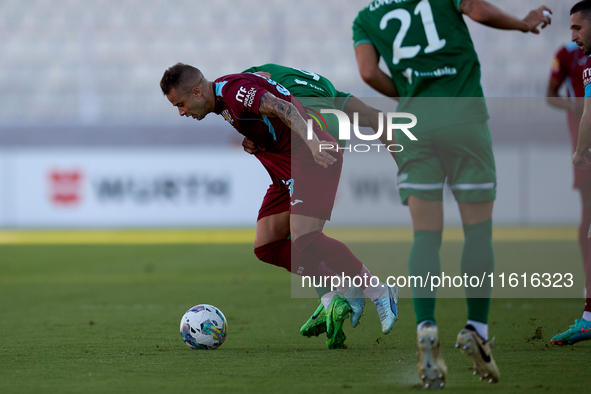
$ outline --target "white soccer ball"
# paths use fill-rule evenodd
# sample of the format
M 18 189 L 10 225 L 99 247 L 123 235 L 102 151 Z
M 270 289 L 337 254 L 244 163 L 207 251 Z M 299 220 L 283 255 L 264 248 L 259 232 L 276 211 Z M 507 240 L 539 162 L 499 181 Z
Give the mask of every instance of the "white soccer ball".
M 212 350 L 217 349 L 225 341 L 227 330 L 227 320 L 221 311 L 212 305 L 202 304 L 193 307 L 187 311 L 181 319 L 180 328 L 180 332 L 183 340 L 187 346 L 193 349 Z

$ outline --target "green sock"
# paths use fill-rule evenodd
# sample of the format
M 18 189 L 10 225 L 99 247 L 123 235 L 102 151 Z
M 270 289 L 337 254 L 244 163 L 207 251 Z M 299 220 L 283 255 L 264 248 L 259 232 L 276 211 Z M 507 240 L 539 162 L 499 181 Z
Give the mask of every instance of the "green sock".
M 487 324 L 488 320 L 488 316 L 490 305 L 490 299 L 491 291 L 489 275 L 494 271 L 494 255 L 492 245 L 492 219 L 476 224 L 463 226 L 465 238 L 461 261 L 461 269 L 462 275 L 467 274 L 468 277 L 477 276 L 481 281 L 484 273 L 485 279 L 482 287 L 477 288 L 467 287 L 465 292 L 468 312 L 468 319 Z
M 440 275 L 441 267 L 439 253 L 442 241 L 442 231 L 414 231 L 414 239 L 409 259 L 409 272 L 410 276 L 421 276 L 424 282 L 428 276 Z M 435 324 L 435 314 L 436 292 L 431 290 L 428 284 L 425 288 L 418 287 L 412 287 L 413 303 L 418 324 L 426 320 L 432 321 Z

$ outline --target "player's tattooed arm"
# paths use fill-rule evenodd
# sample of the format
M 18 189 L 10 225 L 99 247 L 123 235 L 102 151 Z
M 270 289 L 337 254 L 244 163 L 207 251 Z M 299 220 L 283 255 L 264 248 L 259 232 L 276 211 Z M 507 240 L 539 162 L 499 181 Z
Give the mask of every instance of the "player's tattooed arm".
M 259 114 L 271 117 L 279 117 L 290 129 L 298 134 L 305 141 L 307 128 L 306 123 L 297 110 L 291 103 L 278 98 L 267 91 L 261 98 L 259 108 Z
M 304 141 L 309 147 L 316 162 L 326 168 L 330 163 L 331 165 L 337 160 L 327 152 L 333 149 L 326 147 L 330 142 L 320 141 L 314 132 L 310 141 L 307 137 L 307 124 L 293 104 L 284 100 L 278 98 L 271 93 L 267 92 L 261 98 L 259 106 L 259 114 L 271 117 L 277 117 Z

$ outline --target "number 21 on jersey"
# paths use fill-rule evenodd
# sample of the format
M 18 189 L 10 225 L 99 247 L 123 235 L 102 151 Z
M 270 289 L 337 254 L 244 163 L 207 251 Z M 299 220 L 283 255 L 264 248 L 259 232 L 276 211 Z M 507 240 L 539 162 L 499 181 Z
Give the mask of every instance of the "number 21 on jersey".
M 422 45 L 409 46 L 403 47 L 402 44 L 410 28 L 412 20 L 410 12 L 404 9 L 396 9 L 385 14 L 380 21 L 380 29 L 385 30 L 390 20 L 395 19 L 399 20 L 401 24 L 400 29 L 395 37 L 393 44 L 393 65 L 399 64 L 401 60 L 413 58 L 419 54 L 422 48 Z M 436 27 L 431 6 L 428 0 L 421 0 L 414 10 L 414 15 L 420 15 L 428 43 L 424 50 L 426 54 L 432 53 L 445 47 L 447 41 L 439 37 Z

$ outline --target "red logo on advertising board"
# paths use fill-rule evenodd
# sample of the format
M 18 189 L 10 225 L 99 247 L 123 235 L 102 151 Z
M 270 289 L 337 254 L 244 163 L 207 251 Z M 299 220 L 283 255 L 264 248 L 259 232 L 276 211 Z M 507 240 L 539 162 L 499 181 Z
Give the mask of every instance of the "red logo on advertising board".
M 77 170 L 53 170 L 49 172 L 50 192 L 50 200 L 56 205 L 68 206 L 78 204 L 81 199 L 81 194 L 82 180 L 83 176 L 81 171 Z

